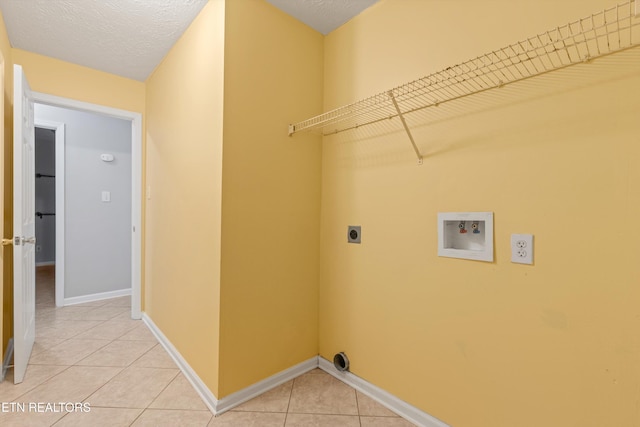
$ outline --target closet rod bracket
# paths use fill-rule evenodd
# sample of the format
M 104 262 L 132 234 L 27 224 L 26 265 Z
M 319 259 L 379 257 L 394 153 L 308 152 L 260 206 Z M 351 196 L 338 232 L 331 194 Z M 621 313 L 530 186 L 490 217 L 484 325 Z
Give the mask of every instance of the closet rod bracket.
M 418 148 L 408 126 L 400 108 L 394 95 L 392 90 L 387 92 L 387 93 L 391 100 L 395 108 L 405 130 L 409 138 L 415 153 L 418 159 L 418 165 L 423 165 L 423 157 Z

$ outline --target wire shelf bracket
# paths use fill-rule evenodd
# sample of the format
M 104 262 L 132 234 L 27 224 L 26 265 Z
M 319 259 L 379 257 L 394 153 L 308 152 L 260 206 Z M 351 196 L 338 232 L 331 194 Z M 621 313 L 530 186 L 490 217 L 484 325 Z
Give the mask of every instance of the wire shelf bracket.
M 632 48 L 640 45 L 640 0 L 631 0 L 488 53 L 370 97 L 305 120 L 289 125 L 289 136 L 302 132 L 318 132 L 326 136 L 399 117 L 418 158 L 418 163 L 422 164 L 423 157 L 404 118 L 412 113 L 507 85 Z
M 418 148 L 413 137 L 399 106 L 395 97 L 393 91 L 389 91 L 388 94 L 397 112 L 398 117 L 399 117 L 406 132 L 409 138 L 413 148 L 417 156 L 419 165 L 423 164 L 423 157 Z

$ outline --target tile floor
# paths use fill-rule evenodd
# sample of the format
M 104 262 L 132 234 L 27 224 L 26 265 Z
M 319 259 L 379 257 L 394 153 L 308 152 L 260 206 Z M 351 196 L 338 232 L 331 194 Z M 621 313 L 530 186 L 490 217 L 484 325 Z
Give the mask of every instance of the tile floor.
M 401 427 L 413 425 L 380 405 L 319 369 L 313 370 L 215 418 L 177 367 L 143 322 L 130 319 L 130 298 L 126 297 L 60 308 L 54 308 L 53 267 L 39 267 L 37 275 L 36 340 L 24 383 L 13 385 L 13 373 L 10 369 L 4 382 L 0 383 L 0 426 L 13 426 L 242 426 L 268 427 L 272 426 L 363 427 Z M 60 406 L 61 402 L 76 403 L 78 407 L 76 411 Z

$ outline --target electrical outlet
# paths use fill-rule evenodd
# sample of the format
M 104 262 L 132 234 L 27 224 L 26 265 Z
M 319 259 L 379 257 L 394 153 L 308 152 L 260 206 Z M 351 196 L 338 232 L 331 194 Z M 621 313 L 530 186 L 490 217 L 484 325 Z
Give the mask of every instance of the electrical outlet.
M 528 264 L 533 264 L 533 235 L 529 234 L 511 234 L 511 260 L 513 263 Z
M 348 239 L 348 243 L 353 243 L 360 244 L 361 242 L 361 226 L 348 226 L 348 233 L 347 235 Z

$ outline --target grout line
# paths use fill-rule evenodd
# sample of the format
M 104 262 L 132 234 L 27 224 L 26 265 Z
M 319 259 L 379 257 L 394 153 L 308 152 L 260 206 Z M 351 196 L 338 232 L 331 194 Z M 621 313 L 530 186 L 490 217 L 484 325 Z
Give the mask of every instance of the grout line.
M 356 390 L 354 389 L 355 396 L 356 402 L 356 407 L 358 414 L 358 419 L 360 427 L 362 427 L 362 422 L 359 404 L 358 394 Z
M 130 426 L 131 426 L 143 415 L 146 410 L 146 408 L 143 408 L 142 410 L 129 425 Z M 139 407 L 138 409 L 140 409 Z
M 22 397 L 30 392 L 34 390 L 38 387 L 46 383 L 57 376 L 61 374 L 70 368 L 72 366 L 65 366 L 65 368 L 58 373 L 48 378 L 42 382 L 34 386 L 20 395 L 13 399 L 12 401 L 15 402 Z M 49 365 L 52 366 L 63 366 L 65 365 Z M 28 366 L 27 369 L 28 371 Z
M 287 404 L 287 408 L 286 408 L 284 421 L 283 426 L 284 427 L 286 426 L 287 420 L 289 413 L 290 406 L 292 397 L 293 391 L 295 384 L 296 378 L 294 378 L 291 382 L 291 388 L 289 392 L 289 396 Z
M 180 371 L 178 371 L 178 372 L 166 385 L 151 401 L 147 406 L 145 409 L 149 409 L 150 405 L 152 405 L 165 390 L 177 379 L 180 374 Z

